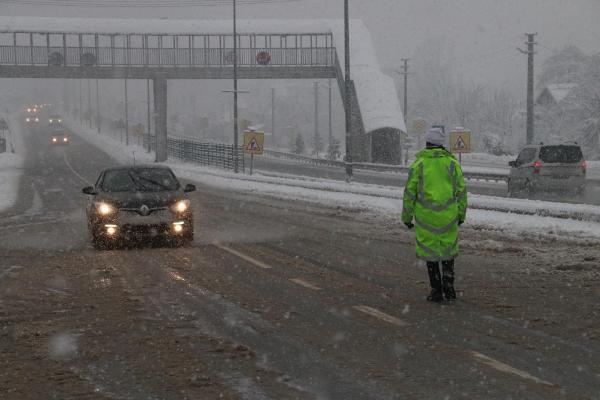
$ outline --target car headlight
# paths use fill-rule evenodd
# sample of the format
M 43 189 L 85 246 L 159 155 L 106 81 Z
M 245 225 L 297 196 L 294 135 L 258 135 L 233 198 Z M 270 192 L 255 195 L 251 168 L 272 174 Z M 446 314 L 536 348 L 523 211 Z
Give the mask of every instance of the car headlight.
M 96 203 L 96 208 L 99 214 L 105 216 L 114 213 L 115 209 L 114 207 L 109 204 L 102 202 L 98 202 L 100 203 Z
M 30 118 L 26 118 L 26 122 L 30 122 Z
M 176 202 L 172 207 L 172 210 L 175 212 L 182 213 L 188 210 L 188 209 L 190 205 L 190 201 L 186 199 Z
M 59 124 L 61 122 L 63 121 L 60 119 L 58 119 Z
M 53 142 L 57 142 L 57 138 L 55 137 L 53 137 L 52 140 Z
M 38 122 L 39 122 L 39 118 L 35 118 L 35 121 Z
M 49 119 L 49 122 L 52 123 L 53 121 L 53 119 Z

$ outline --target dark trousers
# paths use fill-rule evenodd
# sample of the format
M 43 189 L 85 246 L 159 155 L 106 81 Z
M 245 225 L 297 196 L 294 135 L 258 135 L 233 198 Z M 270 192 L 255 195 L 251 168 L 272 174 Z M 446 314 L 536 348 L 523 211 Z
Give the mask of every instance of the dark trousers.
M 427 262 L 427 267 L 432 290 L 439 292 L 443 292 L 446 297 L 453 299 L 455 298 L 454 283 L 454 260 L 449 260 L 447 261 L 442 261 L 442 270 L 440 274 L 440 262 Z

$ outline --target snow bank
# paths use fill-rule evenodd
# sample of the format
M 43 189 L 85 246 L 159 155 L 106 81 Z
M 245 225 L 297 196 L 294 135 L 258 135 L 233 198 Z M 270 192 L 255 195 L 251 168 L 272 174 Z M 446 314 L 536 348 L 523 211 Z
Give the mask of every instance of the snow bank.
M 331 207 L 351 209 L 374 213 L 389 219 L 399 220 L 402 208 L 401 190 L 360 184 L 348 184 L 317 179 L 301 179 L 283 176 L 279 177 L 249 176 L 239 175 L 206 167 L 201 167 L 172 162 L 169 163 L 179 176 L 211 186 L 227 190 L 232 190 L 285 199 L 306 201 Z M 522 215 L 514 213 L 475 209 L 473 204 L 469 210 L 466 226 L 473 228 L 520 234 L 553 235 L 588 238 L 600 236 L 600 223 L 535 215 Z M 472 196 L 472 203 L 485 204 L 494 210 L 497 198 L 481 196 Z M 597 206 L 596 215 L 600 215 L 600 207 Z
M 19 186 L 25 160 L 25 148 L 20 125 L 16 117 L 8 117 L 8 122 L 11 129 L 12 135 L 7 133 L 7 152 L 0 154 L 0 213 L 12 208 L 17 201 Z M 15 153 L 11 153 L 11 140 L 14 147 Z
M 117 161 L 123 164 L 133 164 L 134 162 L 138 164 L 144 164 L 153 163 L 155 159 L 155 153 L 147 153 L 143 147 L 131 143 L 130 137 L 130 146 L 126 146 L 122 143 L 114 139 L 105 132 L 99 135 L 96 129 L 91 129 L 72 120 L 67 117 L 63 117 L 64 122 L 63 125 L 68 128 L 71 132 L 76 134 L 94 146 L 104 151 Z M 63 111 L 62 116 L 67 114 Z

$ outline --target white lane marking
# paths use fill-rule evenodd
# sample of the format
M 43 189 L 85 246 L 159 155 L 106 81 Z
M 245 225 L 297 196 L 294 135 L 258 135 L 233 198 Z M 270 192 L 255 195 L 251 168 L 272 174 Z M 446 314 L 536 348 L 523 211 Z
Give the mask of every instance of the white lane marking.
M 215 244 L 216 247 L 240 258 L 245 261 L 258 267 L 264 269 L 271 269 L 272 267 L 264 263 L 244 254 L 237 251 L 226 246 L 221 245 L 219 244 Z
M 183 276 L 178 273 L 174 271 L 169 271 L 168 274 L 175 280 L 183 282 L 187 282 L 186 280 Z
M 84 183 L 88 185 L 91 185 L 91 183 L 85 178 L 81 175 L 72 167 L 67 158 L 66 151 L 64 154 L 64 159 L 65 163 L 70 170 Z
M 317 291 L 321 289 L 319 287 L 308 282 L 299 278 L 291 278 L 290 281 L 306 288 Z
M 308 289 L 313 290 L 321 290 L 321 288 L 316 285 L 311 284 L 313 283 L 308 282 L 303 279 L 297 278 L 294 278 L 290 279 L 290 282 L 293 282 L 298 285 L 303 286 Z
M 10 266 L 0 273 L 0 279 L 5 278 L 3 277 L 7 276 L 13 272 L 14 271 L 23 268 L 22 266 Z
M 503 372 L 515 375 L 520 377 L 524 379 L 532 381 L 536 383 L 548 386 L 557 386 L 557 385 L 543 380 L 532 375 L 524 371 L 515 368 L 511 366 L 500 361 L 496 360 L 478 352 L 474 351 L 470 351 L 471 356 L 477 361 L 481 363 L 497 370 Z
M 408 325 L 408 323 L 400 319 L 373 308 L 365 305 L 360 305 L 358 306 L 354 306 L 353 308 L 359 311 L 374 317 L 391 324 L 398 326 L 403 327 Z
M 0 231 L 10 229 L 14 229 L 43 225 L 52 224 L 65 221 L 71 220 L 72 218 L 71 216 L 67 216 L 65 217 L 51 220 L 45 221 L 36 222 L 13 225 L 0 226 Z

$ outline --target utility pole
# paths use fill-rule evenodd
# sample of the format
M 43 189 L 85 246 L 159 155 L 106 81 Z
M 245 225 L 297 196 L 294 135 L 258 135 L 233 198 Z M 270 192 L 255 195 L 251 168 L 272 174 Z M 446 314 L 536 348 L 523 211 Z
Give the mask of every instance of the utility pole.
M 90 79 L 87 79 L 88 99 L 88 116 L 89 122 L 88 120 L 88 125 L 91 130 L 92 127 L 92 112 L 91 93 L 91 84 Z
M 329 146 L 331 146 L 333 137 L 332 122 L 332 88 L 331 83 L 332 85 L 332 79 L 330 78 L 328 82 L 328 140 Z
M 405 127 L 407 122 L 408 106 L 408 74 L 409 76 L 408 69 L 409 69 L 408 64 L 409 58 L 401 58 L 402 63 L 403 61 L 402 70 L 400 73 L 404 79 L 404 89 L 403 110 L 403 114 L 405 125 Z M 404 146 L 402 139 L 402 131 L 399 134 L 399 155 L 398 160 L 400 165 L 403 163 L 402 156 L 402 150 Z
M 233 81 L 234 87 L 233 91 L 229 90 L 223 90 L 224 93 L 233 93 L 233 107 L 234 137 L 232 154 L 233 158 L 234 170 L 235 174 L 239 172 L 239 151 L 238 138 L 239 134 L 238 111 L 238 93 L 250 93 L 247 91 L 238 91 L 238 55 L 237 20 L 237 13 L 236 0 L 233 0 L 233 40 L 234 44 L 233 63 Z
M 315 118 L 314 125 L 315 123 L 314 132 L 314 140 L 313 138 L 314 145 L 314 149 L 317 157 L 318 157 L 319 149 L 320 136 L 319 129 L 319 83 L 314 81 L 314 120 Z
M 150 134 L 151 130 L 151 120 L 150 99 L 150 79 L 147 79 L 147 152 L 150 153 L 151 151 L 151 138 Z
M 400 73 L 404 78 L 404 94 L 403 111 L 404 119 L 405 123 L 407 121 L 408 101 L 408 63 L 409 59 L 407 58 L 402 58 L 401 60 L 403 63 L 402 67 L 402 71 Z
M 125 81 L 125 145 L 129 147 L 129 132 L 128 113 L 128 83 L 126 78 Z
M 271 136 L 273 144 L 274 146 L 276 141 L 275 132 L 275 125 L 274 127 L 275 121 L 275 88 L 271 88 Z
M 97 131 L 100 136 L 101 133 L 100 110 L 100 105 L 99 100 L 100 102 L 99 89 L 99 81 L 100 80 L 96 79 L 96 116 L 97 118 L 96 123 L 97 127 Z
M 234 53 L 234 64 L 233 68 L 234 82 L 233 81 L 234 87 L 233 91 L 234 101 L 234 140 L 233 145 L 234 171 L 236 174 L 239 172 L 238 157 L 238 132 L 239 128 L 238 121 L 238 63 L 237 55 L 238 57 L 237 40 L 237 7 L 236 0 L 233 0 L 233 31 Z
M 83 125 L 83 109 L 82 111 L 83 104 L 82 85 L 82 81 L 83 80 L 79 79 L 79 113 L 80 125 Z
M 351 134 L 352 116 L 350 92 L 351 91 L 350 60 L 350 37 L 349 6 L 349 0 L 344 0 L 344 31 L 345 53 L 345 94 L 344 98 L 345 118 L 346 142 L 346 155 L 345 159 L 346 175 L 346 181 L 351 182 L 353 174 L 352 155 L 352 139 Z
M 534 57 L 535 53 L 534 46 L 538 43 L 534 40 L 538 33 L 526 33 L 528 40 L 526 43 L 527 47 L 527 51 L 517 48 L 522 53 L 528 55 L 528 67 L 527 90 L 527 131 L 526 144 L 532 144 L 534 137 Z

